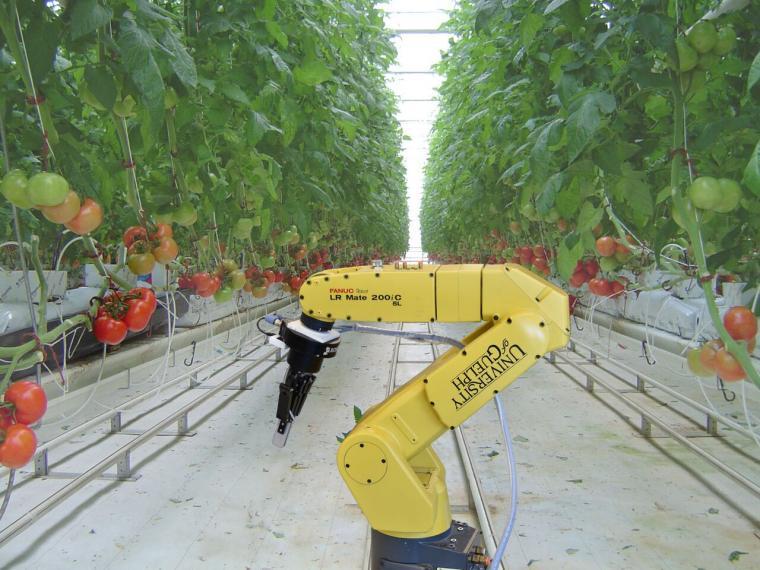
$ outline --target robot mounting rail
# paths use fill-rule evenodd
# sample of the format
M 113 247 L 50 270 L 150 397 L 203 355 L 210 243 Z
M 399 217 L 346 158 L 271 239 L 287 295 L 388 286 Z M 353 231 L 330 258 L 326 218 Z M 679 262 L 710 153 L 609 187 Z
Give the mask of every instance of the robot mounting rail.
M 564 346 L 569 338 L 568 297 L 561 289 L 517 265 L 438 265 L 416 264 L 412 267 L 362 267 L 331 270 L 312 275 L 300 290 L 301 319 L 281 324 L 278 341 L 289 347 L 289 371 L 280 387 L 275 444 L 284 445 L 293 420 L 299 413 L 324 359 L 335 355 L 341 336 L 332 328 L 335 320 L 387 322 L 483 322 L 478 328 L 462 340 L 463 348 L 452 348 L 381 403 L 369 409 L 339 447 L 337 457 L 339 471 L 372 528 L 372 570 L 482 569 L 487 565 L 476 529 L 451 520 L 444 466 L 430 446 L 440 435 L 460 425 L 547 353 Z

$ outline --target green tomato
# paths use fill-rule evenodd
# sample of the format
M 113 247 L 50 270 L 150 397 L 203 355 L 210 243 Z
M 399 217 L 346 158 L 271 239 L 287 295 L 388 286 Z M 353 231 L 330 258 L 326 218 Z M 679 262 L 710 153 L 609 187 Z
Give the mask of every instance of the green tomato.
M 602 271 L 607 272 L 615 271 L 619 266 L 619 262 L 614 255 L 610 257 L 604 257 L 599 261 L 599 265 Z
M 242 288 L 246 281 L 245 273 L 242 270 L 238 269 L 233 271 L 230 275 L 230 280 L 231 286 L 233 290 L 238 290 Z
M 684 38 L 680 37 L 676 39 L 676 46 L 678 57 L 678 71 L 685 72 L 691 70 L 698 64 L 698 54 L 687 42 Z
M 5 176 L 0 184 L 0 190 L 7 200 L 17 207 L 23 209 L 30 209 L 35 205 L 30 199 L 27 190 L 28 181 L 24 172 L 16 169 L 8 172 Z
M 695 50 L 701 54 L 710 52 L 714 47 L 717 41 L 718 37 L 717 31 L 712 23 L 707 21 L 700 21 L 691 28 L 687 34 L 687 39 L 689 43 Z
M 214 295 L 214 300 L 218 303 L 224 303 L 232 300 L 233 292 L 233 288 L 226 286 L 219 289 Z
M 185 183 L 189 192 L 196 194 L 202 194 L 204 189 L 203 184 L 200 178 L 196 175 L 188 175 L 185 179 Z
M 703 70 L 707 70 L 711 69 L 717 65 L 720 61 L 720 56 L 713 53 L 706 53 L 699 56 L 697 67 Z
M 227 272 L 232 272 L 238 269 L 239 267 L 237 263 L 233 260 L 228 258 L 226 258 L 222 260 L 222 265 L 226 273 Z
M 294 232 L 296 233 L 293 233 L 291 238 L 289 242 L 287 242 L 291 245 L 295 245 L 299 243 L 301 238 L 301 237 L 298 232 Z
M 717 32 L 717 39 L 713 51 L 716 54 L 720 56 L 728 54 L 734 49 L 736 42 L 736 34 L 733 28 L 727 26 L 723 26 Z
M 274 267 L 275 263 L 275 261 L 274 257 L 270 256 L 264 256 L 260 258 L 261 268 L 266 269 Z
M 720 193 L 720 202 L 712 209 L 716 212 L 721 213 L 727 213 L 733 211 L 738 205 L 742 197 L 742 193 L 740 185 L 731 179 L 722 178 L 717 180 Z
M 171 225 L 174 221 L 174 217 L 172 212 L 161 212 L 154 215 L 155 221 L 157 223 L 159 223 Z
M 173 221 L 179 225 L 184 227 L 188 227 L 194 224 L 197 219 L 197 213 L 191 202 L 185 201 L 177 208 L 172 212 Z
M 32 203 L 38 206 L 56 206 L 62 204 L 68 195 L 69 191 L 69 185 L 65 178 L 57 174 L 48 172 L 41 172 L 31 177 L 28 182 L 27 187 L 27 191 L 29 199 Z
M 278 246 L 282 246 L 290 243 L 292 238 L 293 238 L 293 234 L 290 230 L 286 230 L 275 237 L 273 241 Z
M 687 364 L 690 371 L 695 375 L 701 377 L 707 377 L 714 376 L 716 373 L 705 368 L 700 359 L 701 349 L 692 349 L 687 352 Z
M 721 202 L 720 188 L 717 180 L 712 177 L 705 176 L 694 179 L 688 190 L 688 195 L 694 205 L 698 208 L 705 210 L 712 210 Z

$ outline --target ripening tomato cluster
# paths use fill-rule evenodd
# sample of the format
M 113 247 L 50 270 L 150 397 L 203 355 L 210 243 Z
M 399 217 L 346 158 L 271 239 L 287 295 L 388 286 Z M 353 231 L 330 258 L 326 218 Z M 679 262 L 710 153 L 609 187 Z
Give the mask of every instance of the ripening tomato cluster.
M 93 333 L 98 341 L 107 345 L 118 345 L 124 340 L 129 332 L 140 332 L 146 328 L 157 307 L 157 300 L 155 294 L 151 289 L 139 287 L 130 290 L 125 294 L 115 291 L 105 298 L 98 309 L 96 318 L 93 323 Z
M 747 374 L 738 361 L 725 347 L 723 342 L 717 338 L 707 342 L 697 349 L 690 350 L 687 354 L 687 363 L 691 372 L 698 376 L 707 377 L 717 374 L 722 380 L 730 382 L 746 379 Z M 742 306 L 737 306 L 729 309 L 724 316 L 723 323 L 731 338 L 744 344 L 749 353 L 754 351 L 756 344 L 756 337 L 758 328 L 757 319 L 749 308 Z
M 622 294 L 626 289 L 625 285 L 620 279 L 616 280 L 611 280 L 597 277 L 601 269 L 600 263 L 594 259 L 578 260 L 569 282 L 572 287 L 577 288 L 581 287 L 584 283 L 588 283 L 588 287 L 590 292 L 595 295 L 605 297 L 616 297 Z
M 134 275 L 145 275 L 151 273 L 155 264 L 166 265 L 175 259 L 179 253 L 179 246 L 173 238 L 173 230 L 171 225 L 166 223 L 158 223 L 155 230 L 149 234 L 147 228 L 140 226 L 131 226 L 123 233 L 123 242 L 128 251 L 127 266 Z
M 22 209 L 39 209 L 45 218 L 54 223 L 63 225 L 77 235 L 85 235 L 97 229 L 103 221 L 103 211 L 100 205 L 89 197 L 82 202 L 78 194 L 70 188 L 68 181 L 58 174 L 47 172 L 40 172 L 28 179 L 23 171 L 15 169 L 7 173 L 0 184 L 0 192 L 15 206 Z
M 43 389 L 32 381 L 18 381 L 11 384 L 5 392 L 0 407 L 0 464 L 11 469 L 21 468 L 29 462 L 33 456 L 37 446 L 37 439 L 34 431 L 28 427 L 41 419 L 47 408 L 47 398 Z

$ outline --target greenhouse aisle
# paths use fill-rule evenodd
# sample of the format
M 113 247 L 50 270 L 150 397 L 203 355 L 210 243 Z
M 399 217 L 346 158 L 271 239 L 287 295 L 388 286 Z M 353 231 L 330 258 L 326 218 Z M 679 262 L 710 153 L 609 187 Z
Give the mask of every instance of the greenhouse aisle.
M 201 568 L 302 569 L 362 568 L 367 526 L 333 466 L 337 435 L 353 424 L 353 405 L 363 409 L 384 396 L 393 344 L 392 338 L 345 335 L 337 358 L 326 363 L 284 450 L 271 447 L 275 398 L 284 367 L 280 364 L 248 391 L 230 393 L 223 408 L 219 399 L 199 412 L 204 415 L 217 405 L 221 409 L 206 420 L 197 415 L 194 437 L 148 444 L 133 459 L 141 476 L 136 482 L 92 484 L 0 549 L 4 567 L 29 569 L 88 568 Z M 687 466 L 704 471 L 704 465 L 659 439 L 653 444 L 638 435 L 626 421 L 547 364 L 542 361 L 511 387 L 504 396 L 516 448 L 520 489 L 517 527 L 507 553 L 508 568 L 757 568 L 758 540 L 751 522 L 663 452 L 667 452 Z M 492 517 L 499 533 L 506 521 L 509 484 L 504 450 L 493 407 L 487 406 L 464 426 Z M 40 486 L 19 486 L 13 500 L 17 510 L 40 501 Z M 72 471 L 89 465 L 84 453 L 66 465 Z M 461 501 L 463 483 L 450 480 L 450 493 Z M 467 327 L 442 325 L 439 330 L 460 336 Z M 399 382 L 414 371 L 412 365 L 399 366 Z M 746 512 L 758 512 L 757 501 L 741 503 Z M 743 552 L 734 563 L 728 561 L 731 552 Z M 714 477 L 715 484 L 731 485 Z

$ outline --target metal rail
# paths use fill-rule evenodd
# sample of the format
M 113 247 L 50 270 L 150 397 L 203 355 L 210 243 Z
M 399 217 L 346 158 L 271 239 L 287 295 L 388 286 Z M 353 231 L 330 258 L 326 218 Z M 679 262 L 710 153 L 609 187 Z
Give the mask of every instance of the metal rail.
M 554 362 L 550 361 L 557 369 L 574 381 L 579 383 L 577 379 L 565 370 L 555 361 L 557 357 L 565 363 L 582 374 L 586 379 L 585 389 L 593 393 L 593 385 L 598 384 L 606 389 L 608 393 L 619 400 L 639 414 L 641 419 L 641 432 L 646 436 L 651 436 L 651 426 L 655 425 L 685 447 L 710 463 L 719 470 L 739 483 L 760 498 L 760 485 L 751 480 L 692 442 L 677 432 L 664 421 L 652 413 L 613 388 L 606 382 L 591 374 L 587 368 L 583 368 L 578 364 L 572 361 L 559 352 L 554 352 Z
M 35 468 L 35 475 L 40 476 L 47 475 L 48 451 L 81 434 L 82 430 L 87 430 L 99 424 L 113 421 L 123 412 L 141 403 L 155 394 L 184 380 L 190 378 L 191 384 L 186 392 L 198 386 L 197 378 L 198 373 L 216 364 L 228 359 L 239 360 L 253 353 L 263 346 L 257 346 L 243 355 L 239 349 L 232 353 L 223 354 L 205 363 L 201 364 L 171 380 L 165 382 L 121 404 L 115 408 L 102 413 L 72 428 L 50 440 L 38 446 L 34 456 Z M 247 342 L 252 342 L 263 337 L 263 334 L 257 334 Z M 0 466 L 0 476 L 9 470 Z M 237 328 L 250 324 L 246 323 L 238 326 Z M 283 308 L 287 308 L 291 305 L 287 305 Z
M 257 361 L 252 361 L 228 379 L 221 382 L 194 400 L 155 424 L 149 429 L 96 464 L 13 522 L 0 532 L 0 546 L 21 532 L 53 508 L 72 495 L 86 484 L 100 476 L 103 471 L 125 460 L 128 467 L 130 452 L 157 435 L 171 424 L 185 418 L 189 412 L 224 389 L 274 354 L 279 352 L 279 349 L 274 349 Z M 254 383 L 281 361 L 282 355 L 277 360 L 273 362 L 253 378 L 250 383 Z
M 654 386 L 695 410 L 702 412 L 707 415 L 707 424 L 706 428 L 712 435 L 717 435 L 717 426 L 714 422 L 719 422 L 752 439 L 754 437 L 751 431 L 738 423 L 669 387 L 649 376 L 623 363 L 607 359 L 613 365 L 636 375 L 636 389 L 640 392 L 644 392 L 646 384 Z M 630 385 L 628 380 L 619 376 L 614 372 L 598 364 L 598 356 L 605 358 L 602 353 L 585 343 L 574 340 L 569 344 L 569 350 L 581 356 L 575 348 L 578 344 L 590 352 L 590 360 L 600 368 L 612 376 Z

